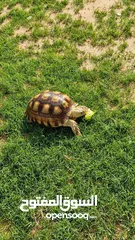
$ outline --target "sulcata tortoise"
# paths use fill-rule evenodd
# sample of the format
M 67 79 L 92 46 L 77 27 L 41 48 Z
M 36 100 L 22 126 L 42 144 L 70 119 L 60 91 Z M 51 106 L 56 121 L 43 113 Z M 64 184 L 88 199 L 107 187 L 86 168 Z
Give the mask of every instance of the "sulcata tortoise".
M 30 122 L 37 122 L 40 124 L 44 124 L 45 126 L 56 127 L 63 126 L 67 127 L 71 127 L 71 128 L 73 132 L 76 136 L 81 135 L 81 133 L 78 125 L 76 121 L 75 122 L 76 118 L 86 115 L 86 121 L 89 117 L 89 120 L 94 113 L 94 112 L 89 109 L 89 108 L 85 106 L 81 106 L 74 102 L 72 100 L 70 97 L 60 92 L 55 91 L 45 90 L 46 91 L 42 92 L 31 99 L 28 104 L 25 114 L 29 121 Z

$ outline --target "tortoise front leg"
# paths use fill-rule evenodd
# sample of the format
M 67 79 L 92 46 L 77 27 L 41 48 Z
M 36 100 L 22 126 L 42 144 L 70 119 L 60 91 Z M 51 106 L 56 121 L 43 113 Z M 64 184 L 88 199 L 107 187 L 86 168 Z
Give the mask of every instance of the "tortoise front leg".
M 71 127 L 71 128 L 73 132 L 76 136 L 81 136 L 82 135 L 78 126 L 77 122 L 73 120 L 69 119 L 62 125 L 66 127 Z

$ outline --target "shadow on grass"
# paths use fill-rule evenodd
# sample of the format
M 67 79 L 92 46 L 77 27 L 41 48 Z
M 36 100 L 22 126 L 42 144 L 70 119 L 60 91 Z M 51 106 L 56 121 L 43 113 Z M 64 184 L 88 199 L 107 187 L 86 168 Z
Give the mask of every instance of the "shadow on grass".
M 32 144 L 30 145 L 36 146 L 34 145 L 41 147 L 46 145 L 46 146 L 50 147 L 58 144 L 59 140 L 61 143 L 62 139 L 64 142 L 64 139 L 69 139 L 71 140 L 75 138 L 74 134 L 73 134 L 71 129 L 67 127 L 59 127 L 55 128 L 47 127 L 42 124 L 41 125 L 37 123 L 28 123 L 25 117 L 24 116 L 22 123 L 22 127 L 21 132 L 24 138 Z

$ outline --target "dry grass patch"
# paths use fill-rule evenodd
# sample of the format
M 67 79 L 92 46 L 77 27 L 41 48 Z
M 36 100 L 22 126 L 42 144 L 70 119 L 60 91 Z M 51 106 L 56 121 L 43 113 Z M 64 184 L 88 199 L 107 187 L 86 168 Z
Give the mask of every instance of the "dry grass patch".
M 121 225 L 119 224 L 118 223 L 116 227 L 115 236 L 114 235 L 115 239 L 123 239 L 128 240 L 128 238 L 127 234 L 129 230 L 127 227 L 127 229 L 123 229 Z
M 54 21 L 55 21 L 55 20 L 57 16 L 57 14 L 55 13 L 50 12 L 49 14 L 48 14 L 50 19 Z
M 36 236 L 36 235 L 40 230 L 41 232 L 42 226 L 41 222 L 44 217 L 45 219 L 42 209 L 39 209 L 34 215 L 35 226 L 33 227 L 29 234 L 29 236 L 33 237 Z
M 89 70 L 93 69 L 94 65 L 91 63 L 90 58 L 92 56 L 99 56 L 106 53 L 108 51 L 113 51 L 114 54 L 119 54 L 119 57 L 121 57 L 121 64 L 122 62 L 121 70 L 124 71 L 131 69 L 134 71 L 135 63 L 135 50 L 132 51 L 132 49 L 135 49 L 135 39 L 132 38 L 127 40 L 128 47 L 126 48 L 125 48 L 124 52 L 121 53 L 120 50 L 120 46 L 125 43 L 124 42 L 123 39 L 120 39 L 113 42 L 111 46 L 111 44 L 107 46 L 102 47 L 100 46 L 94 46 L 92 45 L 90 40 L 88 40 L 82 45 L 78 45 L 77 48 L 79 50 L 78 53 L 78 59 L 85 57 L 86 59 L 83 64 L 81 68 L 85 68 Z
M 32 42 L 27 40 L 26 40 L 22 42 L 20 42 L 18 46 L 20 50 L 27 50 L 31 47 L 29 46 L 32 46 Z
M 24 83 L 23 86 L 24 90 L 25 90 L 31 87 L 31 84 L 27 83 Z
M 37 225 L 34 227 L 33 228 L 29 234 L 29 235 L 33 237 L 33 236 L 37 236 L 36 235 L 40 230 L 41 232 L 42 226 L 41 225 Z
M 122 102 L 123 107 L 126 107 L 129 103 L 130 92 L 130 88 L 128 87 L 129 88 L 124 88 L 126 87 L 121 85 L 119 92 L 120 96 L 121 104 Z
M 63 12 L 62 10 L 63 14 L 68 14 L 72 16 L 73 20 L 75 20 L 79 18 L 79 14 L 76 14 L 75 11 L 74 7 L 73 2 L 74 1 L 70 0 L 69 1 L 67 5 L 63 10 Z
M 56 13 L 49 11 L 46 13 L 46 18 L 47 20 L 43 22 L 49 23 L 47 24 L 50 25 L 54 23 L 56 23 L 57 19 L 57 13 Z
M 41 27 L 40 27 L 43 31 L 44 28 L 51 29 L 52 25 L 52 24 L 47 22 L 46 20 L 42 20 L 41 23 Z
M 18 3 L 14 6 L 14 10 L 15 9 L 23 10 L 23 8 L 21 4 L 19 3 Z
M 41 24 L 41 28 L 44 29 L 42 28 L 46 28 L 50 30 L 51 30 L 54 25 L 57 21 L 56 16 L 56 14 L 51 13 L 53 14 L 49 13 L 47 15 L 47 19 L 42 20 L 40 24 Z
M 34 52 L 40 52 L 44 43 L 45 39 L 40 38 L 39 40 L 35 42 L 33 41 L 26 40 L 22 42 L 20 42 L 18 46 L 20 50 L 27 50 L 31 48 Z
M 99 10 L 103 11 L 103 10 L 107 11 L 113 6 L 116 4 L 120 4 L 123 2 L 120 0 L 96 0 L 94 1 L 90 1 L 89 3 L 85 4 L 85 8 L 92 8 L 94 11 L 98 9 Z
M 94 14 L 96 10 L 105 11 L 107 11 L 106 12 L 110 10 L 110 8 L 116 4 L 121 4 L 123 3 L 119 0 L 98 0 L 92 1 L 85 3 L 83 8 L 76 14 L 75 11 L 74 5 L 72 0 L 70 0 L 67 6 L 63 9 L 63 13 L 70 14 L 74 20 L 81 18 L 81 20 L 83 20 L 90 23 L 95 23 L 96 20 Z
M 44 39 L 40 38 L 42 39 L 40 39 L 36 42 L 33 44 L 34 52 L 42 51 L 41 50 L 44 43 Z
M 117 109 L 117 106 L 112 106 L 111 109 L 113 111 Z
M 123 60 L 121 66 L 121 71 L 126 72 L 124 71 L 131 70 L 134 72 L 135 72 L 135 56 L 130 60 L 132 61 L 129 60 L 125 61 L 127 60 Z
M 130 96 L 131 101 L 135 103 L 135 82 L 130 84 L 131 92 L 131 98 Z
M 84 69 L 89 70 L 93 70 L 95 66 L 93 62 L 92 62 L 88 59 L 86 60 L 82 63 L 82 64 L 80 68 L 82 71 Z
M 30 11 L 30 7 L 28 7 L 24 9 L 22 5 L 19 3 L 17 3 L 14 7 L 14 9 L 21 10 L 26 10 L 24 11 L 29 12 Z
M 115 9 L 115 14 L 116 12 L 117 16 L 121 16 L 123 10 L 125 10 L 125 6 L 122 6 L 122 7 Z
M 126 40 L 126 41 L 128 45 L 126 49 L 126 52 L 131 52 L 135 54 L 135 37 L 132 37 Z
M 29 35 L 31 34 L 31 31 L 30 30 L 26 28 L 21 26 L 20 28 L 15 30 L 14 33 L 14 37 L 18 36 Z
M 118 52 L 119 51 L 119 47 L 124 43 L 123 39 L 118 39 L 120 40 L 115 40 L 111 46 L 109 46 L 114 52 Z
M 104 53 L 108 50 L 108 47 L 96 47 L 98 46 L 94 47 L 92 46 L 90 40 L 88 40 L 82 45 L 78 45 L 77 48 L 80 52 L 84 53 L 85 55 L 98 56 Z
M 121 67 L 121 69 L 123 72 L 129 70 L 133 70 L 131 71 L 135 72 L 135 54 L 132 54 L 132 52 L 124 51 L 126 52 L 122 55 L 121 60 L 121 64 L 122 62 Z
M 94 69 L 95 66 L 90 59 L 91 56 L 100 56 L 100 55 L 105 53 L 108 49 L 108 47 L 96 47 L 98 46 L 94 47 L 92 46 L 90 40 L 88 40 L 82 45 L 78 45 L 77 48 L 79 50 L 78 55 L 78 59 L 83 58 L 84 56 L 85 60 L 81 66 L 81 69 L 91 70 Z
M 7 121 L 4 121 L 0 116 L 0 127 L 4 125 L 6 122 Z
M 90 40 L 88 40 L 82 45 L 78 45 L 77 48 L 82 55 L 100 56 L 100 55 L 105 53 L 109 50 L 114 50 L 112 51 L 117 52 L 119 47 L 123 42 L 122 38 L 121 40 L 118 40 L 114 41 L 112 45 L 104 46 L 94 46 L 92 45 Z
M 8 99 L 8 94 L 4 94 L 6 95 L 0 99 L 0 107 L 2 107 L 4 101 Z M 0 113 L 0 118 L 1 120 L 1 116 L 2 116 Z
M 4 136 L 0 138 L 0 150 L 6 143 L 6 137 Z
M 7 7 L 9 6 L 5 6 L 1 12 L 0 13 L 0 17 L 3 17 L 7 15 L 10 11 L 11 10 Z
M 5 19 L 1 25 L 0 24 L 0 29 L 1 29 L 5 26 L 9 24 L 11 21 L 10 19 Z
M 10 232 L 11 226 L 11 222 L 9 221 L 0 221 L 0 231 L 2 239 L 1 237 L 1 239 L 5 240 L 3 239 L 8 240 L 9 239 L 10 240 L 11 238 L 11 230 Z

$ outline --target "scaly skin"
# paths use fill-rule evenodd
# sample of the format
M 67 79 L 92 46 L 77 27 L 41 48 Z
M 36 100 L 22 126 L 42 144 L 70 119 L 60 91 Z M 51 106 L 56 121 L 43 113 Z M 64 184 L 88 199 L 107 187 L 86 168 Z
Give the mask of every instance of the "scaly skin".
M 69 115 L 69 119 L 63 124 L 63 126 L 70 127 L 71 127 L 71 128 L 73 132 L 76 136 L 80 136 L 82 135 L 80 131 L 79 127 L 76 121 L 74 120 L 77 119 L 79 117 L 81 117 L 87 114 L 87 113 L 90 109 L 88 107 L 84 106 L 79 106 L 76 104 L 75 104 L 72 109 Z

